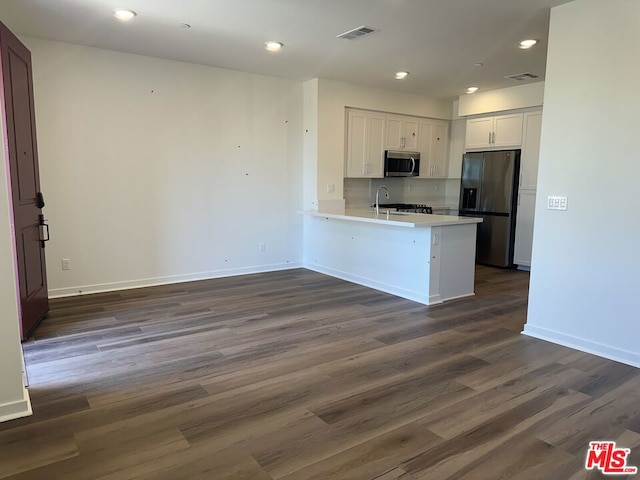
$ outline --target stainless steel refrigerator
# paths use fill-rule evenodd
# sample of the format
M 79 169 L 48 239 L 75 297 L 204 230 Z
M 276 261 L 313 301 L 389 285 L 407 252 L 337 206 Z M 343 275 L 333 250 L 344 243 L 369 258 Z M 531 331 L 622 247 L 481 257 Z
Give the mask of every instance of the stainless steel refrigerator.
M 478 225 L 476 255 L 476 263 L 501 267 L 513 267 L 513 252 L 515 236 L 515 226 L 520 158 L 520 150 L 468 153 L 464 155 L 462 166 L 459 215 L 464 216 L 480 217 L 484 221 Z

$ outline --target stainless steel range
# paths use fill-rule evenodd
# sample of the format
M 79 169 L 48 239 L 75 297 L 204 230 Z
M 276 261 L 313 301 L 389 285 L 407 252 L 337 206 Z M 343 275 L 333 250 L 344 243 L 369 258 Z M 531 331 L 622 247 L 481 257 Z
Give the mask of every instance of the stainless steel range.
M 428 214 L 432 214 L 432 207 L 422 204 L 413 204 L 396 203 L 392 204 L 381 204 L 378 206 L 382 209 L 387 209 L 391 210 L 394 209 L 399 212 L 414 213 Z

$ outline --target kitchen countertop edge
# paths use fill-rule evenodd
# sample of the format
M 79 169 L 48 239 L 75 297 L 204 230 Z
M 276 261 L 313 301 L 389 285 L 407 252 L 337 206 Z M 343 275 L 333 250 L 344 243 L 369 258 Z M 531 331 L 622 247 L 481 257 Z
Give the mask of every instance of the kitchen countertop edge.
M 470 224 L 483 222 L 481 218 L 428 214 L 392 214 L 388 216 L 385 212 L 378 215 L 369 210 L 348 210 L 344 212 L 321 212 L 313 210 L 306 210 L 298 212 L 305 215 L 343 220 L 411 228 L 418 228 Z

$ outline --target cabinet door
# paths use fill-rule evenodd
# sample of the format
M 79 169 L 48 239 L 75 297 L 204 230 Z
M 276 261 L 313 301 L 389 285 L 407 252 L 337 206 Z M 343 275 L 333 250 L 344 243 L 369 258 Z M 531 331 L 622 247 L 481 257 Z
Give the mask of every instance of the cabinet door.
M 514 263 L 520 266 L 531 267 L 531 257 L 532 249 L 536 194 L 535 190 L 520 190 L 518 194 L 518 202 L 516 218 L 516 229 L 514 249 Z
M 518 114 L 504 115 L 494 117 L 494 127 L 493 147 L 516 147 L 521 145 L 522 141 L 523 113 Z
M 452 122 L 451 129 L 450 149 L 448 171 L 448 178 L 461 178 L 462 160 L 465 149 L 466 125 L 466 120 L 457 120 Z
M 433 124 L 428 121 L 421 121 L 419 124 L 419 131 L 418 150 L 420 153 L 420 177 L 430 177 L 431 169 L 430 170 L 431 160 L 431 141 Z
M 432 172 L 431 176 L 437 178 L 446 178 L 447 174 L 447 149 L 448 127 L 446 124 L 434 124 L 431 133 L 431 172 Z
M 520 188 L 536 188 L 540 145 L 540 139 L 542 119 L 542 112 L 529 112 L 524 115 L 523 137 L 522 142 Z
M 466 131 L 466 141 L 465 143 L 466 149 L 480 149 L 492 147 L 493 121 L 493 117 L 484 117 L 467 120 Z
M 345 177 L 361 177 L 365 176 L 366 151 L 366 131 L 367 117 L 364 112 L 359 112 L 351 111 L 348 113 L 346 165 Z
M 369 177 L 383 177 L 384 173 L 384 161 L 385 139 L 384 131 L 385 127 L 385 118 L 383 115 L 369 114 L 365 136 L 366 141 L 365 164 L 365 175 Z
M 418 151 L 419 145 L 419 121 L 412 119 L 407 119 L 404 121 L 403 136 L 403 142 L 402 140 L 403 149 L 414 152 Z
M 402 149 L 403 126 L 403 122 L 401 118 L 397 117 L 393 117 L 389 116 L 386 120 L 386 150 L 398 150 Z

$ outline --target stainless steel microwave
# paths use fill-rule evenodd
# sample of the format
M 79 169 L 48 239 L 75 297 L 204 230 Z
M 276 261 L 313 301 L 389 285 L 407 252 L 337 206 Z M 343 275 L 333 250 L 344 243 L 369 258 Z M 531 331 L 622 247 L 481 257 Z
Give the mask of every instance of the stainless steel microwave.
M 384 166 L 384 177 L 405 177 L 418 176 L 420 169 L 420 152 L 398 151 L 393 151 L 389 150 L 385 151 Z

